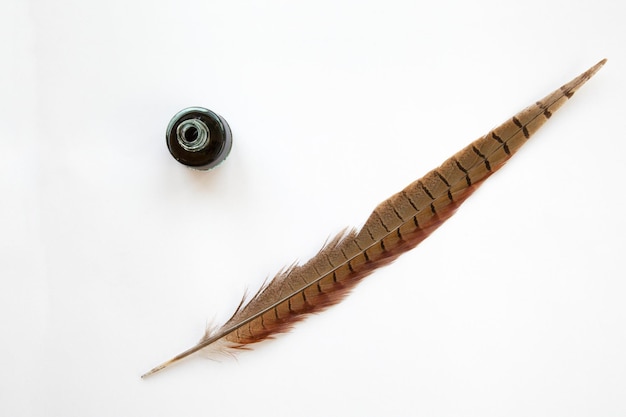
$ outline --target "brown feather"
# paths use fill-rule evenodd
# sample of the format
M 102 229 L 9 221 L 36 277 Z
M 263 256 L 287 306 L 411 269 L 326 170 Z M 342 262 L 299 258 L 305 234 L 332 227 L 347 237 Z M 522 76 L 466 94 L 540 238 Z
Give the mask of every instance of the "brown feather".
M 377 206 L 359 231 L 351 229 L 339 234 L 321 249 L 319 253 L 303 265 L 293 265 L 280 272 L 257 292 L 247 303 L 242 301 L 231 318 L 217 330 L 208 330 L 197 345 L 145 374 L 149 375 L 199 350 L 218 345 L 218 349 L 240 349 L 287 331 L 309 314 L 318 312 L 341 301 L 356 284 L 376 269 L 391 262 L 403 253 L 415 247 L 455 213 L 457 209 L 489 176 L 500 168 L 552 115 L 566 101 L 607 61 L 603 60 L 590 69 L 536 103 L 523 110 L 501 125 L 467 146 L 434 170 Z

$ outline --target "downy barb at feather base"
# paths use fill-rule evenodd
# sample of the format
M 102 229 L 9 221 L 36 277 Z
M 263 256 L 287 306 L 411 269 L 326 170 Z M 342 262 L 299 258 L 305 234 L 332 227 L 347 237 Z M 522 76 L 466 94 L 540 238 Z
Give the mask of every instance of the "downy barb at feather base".
M 588 80 L 603 66 L 606 60 L 602 60 L 581 75 L 525 109 L 472 143 L 447 160 L 443 164 L 377 206 L 360 230 L 347 229 L 324 246 L 317 255 L 303 265 L 295 265 L 283 270 L 267 283 L 247 302 L 242 301 L 231 318 L 217 330 L 208 330 L 198 344 L 146 373 L 141 378 L 150 375 L 198 351 L 209 348 L 224 351 L 240 349 L 287 331 L 297 322 L 312 313 L 318 312 L 341 301 L 358 282 L 377 268 L 391 262 L 404 252 L 416 246 L 453 214 L 456 210 L 490 175 L 496 171 Z

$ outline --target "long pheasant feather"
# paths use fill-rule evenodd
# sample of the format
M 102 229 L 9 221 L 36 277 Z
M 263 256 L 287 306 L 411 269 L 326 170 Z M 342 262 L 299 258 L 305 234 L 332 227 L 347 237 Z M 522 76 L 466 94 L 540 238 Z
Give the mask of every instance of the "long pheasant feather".
M 288 330 L 308 314 L 318 312 L 341 301 L 357 283 L 377 268 L 391 262 L 404 252 L 416 246 L 453 214 L 456 210 L 490 175 L 496 171 L 588 80 L 603 66 L 606 60 L 602 60 L 590 69 L 534 104 L 521 111 L 501 125 L 475 141 L 447 160 L 443 164 L 377 206 L 360 230 L 350 229 L 341 233 L 331 241 L 314 257 L 303 265 L 295 265 L 285 269 L 265 285 L 247 302 L 242 301 L 231 318 L 217 330 L 208 330 L 198 344 L 143 375 L 148 376 L 201 349 L 215 349 L 220 351 L 243 348 Z

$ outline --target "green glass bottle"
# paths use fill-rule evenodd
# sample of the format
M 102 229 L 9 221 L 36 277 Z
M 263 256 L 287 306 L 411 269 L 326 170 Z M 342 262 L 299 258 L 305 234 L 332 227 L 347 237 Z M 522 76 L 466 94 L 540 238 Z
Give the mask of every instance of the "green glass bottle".
M 172 119 L 167 127 L 166 140 L 168 148 L 172 156 L 180 163 L 199 170 L 209 170 L 221 163 L 229 155 L 232 145 L 232 135 L 230 127 L 223 117 L 207 109 L 200 107 L 189 107 L 177 113 Z

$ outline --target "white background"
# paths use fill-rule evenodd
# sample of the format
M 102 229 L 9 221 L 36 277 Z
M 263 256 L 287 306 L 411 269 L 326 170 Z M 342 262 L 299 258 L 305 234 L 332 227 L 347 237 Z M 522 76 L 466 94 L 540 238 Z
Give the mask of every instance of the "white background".
M 626 299 L 624 193 L 626 62 L 623 4 L 614 0 L 578 1 L 295 1 L 1 0 L 0 21 L 0 416 L 366 416 L 399 415 L 458 416 L 622 416 L 626 414 Z M 363 282 L 345 302 L 299 325 L 292 333 L 233 358 L 214 362 L 197 355 L 145 381 L 139 375 L 197 342 L 207 321 L 227 319 L 246 288 L 253 289 L 284 265 L 311 257 L 327 238 L 349 225 L 360 226 L 375 205 L 433 168 L 462 147 L 605 57 L 609 63 L 567 103 L 512 161 L 484 185 L 447 224 L 417 248 Z M 235 134 L 232 155 L 213 172 L 195 172 L 177 163 L 166 150 L 164 133 L 171 116 L 187 106 L 205 106 L 224 116 Z

